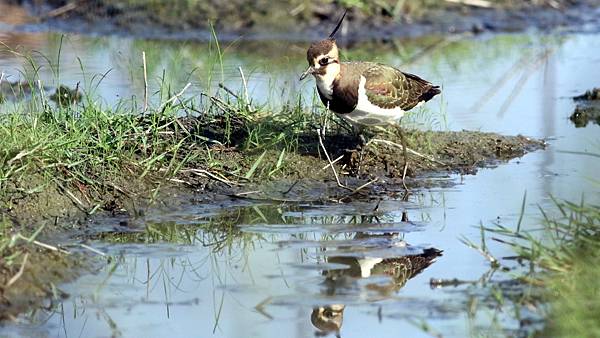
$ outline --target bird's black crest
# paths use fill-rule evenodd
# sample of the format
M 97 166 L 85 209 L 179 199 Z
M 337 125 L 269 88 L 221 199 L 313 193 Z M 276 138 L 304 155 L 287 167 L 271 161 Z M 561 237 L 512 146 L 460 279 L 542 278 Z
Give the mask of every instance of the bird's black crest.
M 342 23 L 346 15 L 348 10 L 346 9 L 342 16 L 338 22 L 336 26 L 329 36 L 328 38 L 333 40 L 335 35 L 341 26 Z

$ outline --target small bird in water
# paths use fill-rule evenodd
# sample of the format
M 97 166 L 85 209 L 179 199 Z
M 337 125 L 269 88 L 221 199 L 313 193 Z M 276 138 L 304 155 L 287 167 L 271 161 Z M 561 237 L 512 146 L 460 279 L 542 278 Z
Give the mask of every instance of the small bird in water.
M 371 292 L 377 292 L 382 299 L 390 298 L 406 284 L 408 280 L 419 274 L 435 262 L 438 257 L 442 256 L 442 251 L 435 248 L 425 248 L 422 253 L 403 256 L 386 258 L 339 256 L 331 256 L 327 257 L 327 263 L 332 263 L 345 268 L 326 270 L 322 272 L 326 278 L 325 285 L 327 285 L 326 296 L 332 298 L 339 295 L 344 295 L 349 290 L 353 290 L 357 287 L 352 281 L 368 278 L 372 276 L 389 276 L 390 280 L 374 278 L 370 283 L 362 282 L 363 287 Z M 334 333 L 339 338 L 343 321 L 345 304 L 328 304 L 313 308 L 311 315 L 311 323 L 320 331 L 320 335 L 324 336 L 329 333 Z M 382 236 L 358 232 L 354 239 L 382 239 L 386 237 L 390 240 L 398 234 L 386 235 Z
M 384 126 L 399 122 L 406 112 L 430 100 L 441 92 L 440 88 L 415 75 L 403 72 L 393 67 L 373 62 L 340 62 L 339 51 L 334 37 L 346 15 L 346 11 L 328 38 L 311 44 L 307 52 L 308 69 L 301 75 L 300 81 L 311 74 L 315 77 L 319 96 L 324 105 L 335 114 L 351 123 L 358 135 L 362 145 L 367 144 L 361 130 L 365 126 Z M 404 169 L 406 175 L 407 162 L 406 147 L 403 135 L 400 133 L 405 162 Z

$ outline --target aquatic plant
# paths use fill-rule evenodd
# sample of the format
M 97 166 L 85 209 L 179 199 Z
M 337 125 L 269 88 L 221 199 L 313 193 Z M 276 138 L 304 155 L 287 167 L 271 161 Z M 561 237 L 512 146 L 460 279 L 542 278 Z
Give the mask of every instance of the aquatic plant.
M 489 282 L 493 286 L 497 287 L 496 297 L 499 308 L 508 298 L 512 304 L 514 311 L 513 316 L 517 319 L 522 319 L 522 312 L 534 309 L 535 319 L 526 319 L 533 327 L 523 327 L 524 332 L 542 332 L 540 336 L 574 336 L 578 337 L 595 336 L 600 332 L 600 327 L 595 319 L 600 313 L 599 288 L 596 281 L 600 274 L 598 264 L 600 257 L 600 205 L 585 202 L 583 198 L 577 203 L 553 198 L 554 204 L 551 209 L 538 208 L 542 217 L 539 228 L 524 230 L 520 225 L 525 208 L 525 198 L 519 220 L 514 228 L 498 224 L 488 227 L 481 227 L 482 246 L 466 242 L 470 246 L 476 249 L 490 261 L 493 270 L 512 271 L 513 280 Z M 484 244 L 486 238 L 510 246 L 516 254 L 508 259 L 496 259 Z M 535 325 L 536 321 L 543 320 L 543 326 Z M 507 263 L 515 261 L 519 263 L 516 267 Z

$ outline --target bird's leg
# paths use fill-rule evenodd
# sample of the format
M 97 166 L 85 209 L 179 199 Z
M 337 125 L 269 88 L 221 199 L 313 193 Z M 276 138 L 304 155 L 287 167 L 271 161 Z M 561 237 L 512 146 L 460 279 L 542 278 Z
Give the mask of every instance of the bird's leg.
M 364 128 L 361 126 L 357 124 L 352 123 L 352 125 L 354 133 L 358 140 L 358 148 L 363 149 L 367 146 L 367 141 L 366 137 L 364 133 Z
M 358 160 L 358 165 L 356 169 L 357 174 L 360 174 L 361 169 L 361 165 L 364 157 L 364 151 L 366 148 L 368 144 L 364 132 L 365 129 L 361 126 L 357 124 L 353 124 L 352 123 L 354 132 L 358 140 L 357 148 Z
M 404 165 L 402 178 L 402 182 L 404 189 L 408 192 L 409 190 L 406 185 L 405 180 L 407 172 L 408 166 L 408 162 L 407 149 L 406 142 L 404 136 L 404 134 L 401 128 L 399 128 L 400 132 L 399 132 L 401 140 L 402 150 L 403 148 Z
M 359 142 L 359 146 L 362 150 L 367 145 L 367 141 L 365 136 L 364 133 L 363 134 L 362 131 L 358 134 Z

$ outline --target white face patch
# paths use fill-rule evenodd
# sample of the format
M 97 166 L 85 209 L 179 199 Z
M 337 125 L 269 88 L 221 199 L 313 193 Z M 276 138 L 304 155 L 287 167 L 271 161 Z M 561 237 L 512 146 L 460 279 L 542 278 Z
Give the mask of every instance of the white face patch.
M 340 67 L 339 63 L 335 62 L 327 65 L 326 68 L 326 73 L 323 75 L 318 74 L 314 74 L 316 81 L 317 86 L 319 90 L 327 99 L 331 100 L 333 92 L 333 83 L 336 78 L 340 72 Z M 322 67 L 317 62 L 314 68 L 318 69 Z
M 406 112 L 399 107 L 388 109 L 379 107 L 369 102 L 365 89 L 366 79 L 363 75 L 361 78 L 358 90 L 358 102 L 355 110 L 348 114 L 340 115 L 354 124 L 371 126 L 386 125 L 397 122 Z

